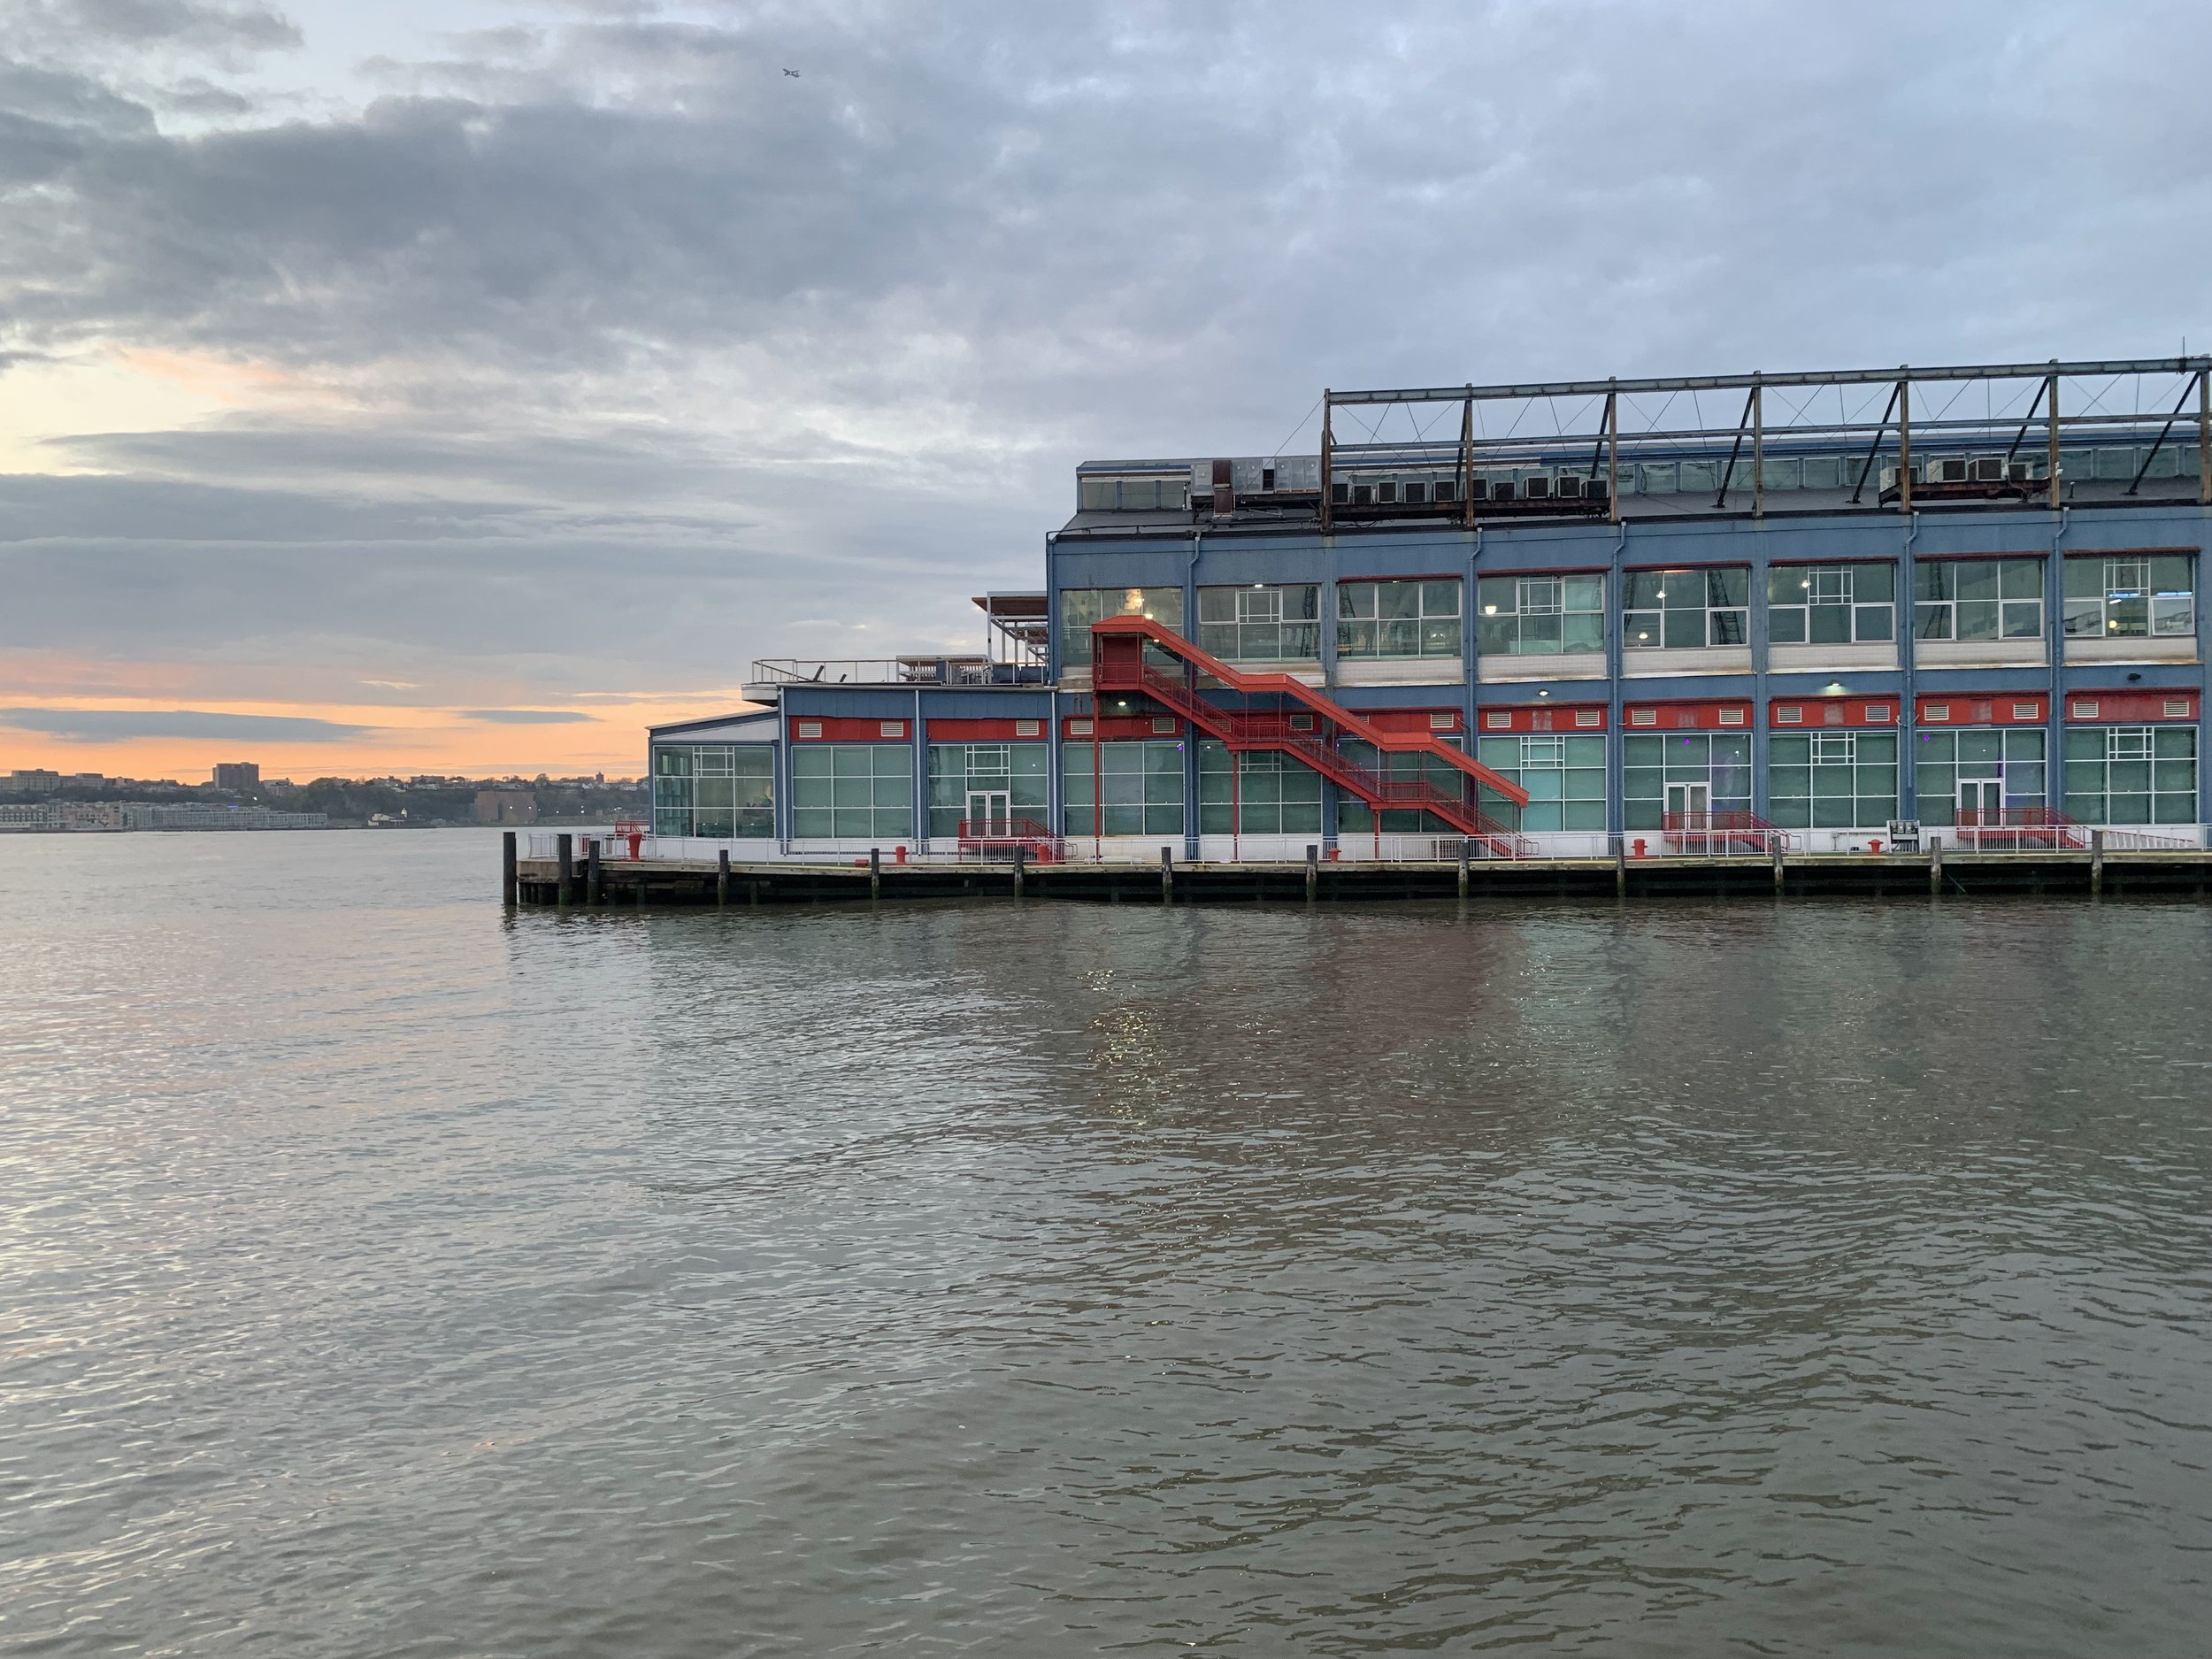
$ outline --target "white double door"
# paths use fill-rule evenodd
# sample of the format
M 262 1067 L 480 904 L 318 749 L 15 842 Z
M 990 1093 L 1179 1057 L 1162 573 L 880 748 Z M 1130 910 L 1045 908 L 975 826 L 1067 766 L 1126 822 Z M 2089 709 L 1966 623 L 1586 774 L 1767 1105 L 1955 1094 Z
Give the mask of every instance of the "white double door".
M 970 834 L 1007 834 L 1011 833 L 1010 795 L 1007 791 L 972 790 L 968 793 L 965 816 Z

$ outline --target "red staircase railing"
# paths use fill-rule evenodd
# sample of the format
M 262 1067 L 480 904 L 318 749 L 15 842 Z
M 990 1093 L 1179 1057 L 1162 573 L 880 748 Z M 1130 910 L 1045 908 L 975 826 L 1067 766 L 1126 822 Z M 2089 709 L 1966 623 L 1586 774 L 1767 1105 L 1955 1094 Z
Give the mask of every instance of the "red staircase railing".
M 956 843 L 962 852 L 974 852 L 987 856 L 995 854 L 1011 859 L 1016 848 L 1025 849 L 1027 861 L 1039 864 L 1058 864 L 1065 861 L 1064 840 L 1035 818 L 1022 817 L 959 820 Z
M 1744 854 L 1765 855 L 1778 848 L 1786 852 L 1792 844 L 1789 834 L 1749 810 L 1668 812 L 1663 815 L 1663 834 L 1669 852 L 1701 856 Z
M 1482 813 L 1464 795 L 1440 788 L 1432 780 L 1395 777 L 1344 755 L 1324 726 L 1368 743 L 1381 753 L 1431 755 L 1520 806 L 1529 800 L 1525 790 L 1434 733 L 1387 732 L 1287 674 L 1242 672 L 1148 618 L 1131 615 L 1105 618 L 1094 625 L 1094 690 L 1140 694 L 1169 709 L 1236 752 L 1267 750 L 1289 755 L 1378 810 L 1423 810 L 1442 819 L 1492 856 L 1515 858 L 1534 856 L 1535 843 Z M 1317 730 L 1297 731 L 1284 710 L 1228 709 L 1202 695 L 1185 676 L 1166 672 L 1144 660 L 1147 644 L 1156 647 L 1234 692 L 1288 697 L 1312 716 Z
M 2079 850 L 2090 847 L 2089 829 L 2062 813 L 2040 805 L 2024 805 L 1993 809 L 1959 808 L 1953 827 L 1961 849 L 1999 851 Z

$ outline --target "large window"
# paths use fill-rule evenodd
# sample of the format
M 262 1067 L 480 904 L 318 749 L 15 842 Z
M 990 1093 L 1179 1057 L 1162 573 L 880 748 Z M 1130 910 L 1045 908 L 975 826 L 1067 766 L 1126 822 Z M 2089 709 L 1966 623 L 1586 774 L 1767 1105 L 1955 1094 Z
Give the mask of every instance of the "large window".
M 1042 823 L 1048 818 L 1048 747 L 1041 742 L 1011 743 L 932 744 L 928 753 L 928 827 L 931 837 L 956 838 L 963 818 L 1028 818 Z
M 1455 578 L 1434 580 L 1398 580 L 1342 582 L 1337 588 L 1337 648 L 1340 657 L 1395 658 L 1460 656 L 1462 649 L 1461 581 Z
M 906 745 L 797 744 L 790 750 L 792 833 L 795 837 L 883 841 L 911 836 L 912 750 Z
M 2078 822 L 2101 825 L 2195 824 L 2197 818 L 2196 734 L 2193 726 L 2070 727 L 2064 733 L 2063 768 L 2064 812 Z
M 1482 737 L 1478 743 L 1478 759 L 1529 792 L 1530 803 L 1517 813 L 1517 827 L 1524 831 L 1603 831 L 1606 827 L 1606 739 L 1601 736 L 1524 736 Z M 1516 815 L 1509 803 L 1485 797 L 1484 811 L 1502 822 L 1514 823 Z
M 1170 475 L 1130 476 L 1086 475 L 1079 479 L 1079 506 L 1080 511 L 1180 511 L 1189 505 L 1189 479 L 1185 472 Z
M 1180 741 L 1125 741 L 1094 745 L 1071 743 L 1064 748 L 1064 834 L 1092 835 L 1102 815 L 1102 833 L 1111 835 L 1182 833 L 1184 815 L 1184 746 Z M 1094 785 L 1102 780 L 1103 815 L 1094 811 Z
M 1820 644 L 1888 641 L 1893 637 L 1894 566 L 1883 561 L 1841 565 L 1783 565 L 1769 570 L 1769 641 L 1773 644 Z
M 1484 654 L 1525 655 L 1601 652 L 1604 649 L 1604 578 L 1599 574 L 1486 576 L 1479 580 L 1478 604 L 1479 647 Z
M 2038 558 L 1921 561 L 1915 565 L 1916 636 L 1921 640 L 1977 641 L 2039 638 L 2043 634 L 2042 561 Z
M 1624 645 L 1628 649 L 1686 649 L 1747 644 L 1749 567 L 1728 567 L 1705 570 L 1640 571 L 1628 572 L 1624 611 Z
M 1220 742 L 1206 739 L 1200 745 L 1200 828 L 1204 833 L 1287 834 L 1321 832 L 1322 780 L 1319 774 L 1290 756 L 1271 750 L 1237 754 L 1233 803 L 1230 751 Z M 1232 831 L 1233 803 L 1239 821 Z
M 2039 727 L 1922 731 L 1916 734 L 1914 759 L 1917 818 L 1925 826 L 1954 825 L 1961 804 L 1978 811 L 2046 804 L 2045 733 Z
M 1254 586 L 1245 587 L 1210 587 L 1198 589 L 1198 644 L 1204 650 L 1226 661 L 1284 661 L 1317 659 L 1319 653 L 1318 588 L 1316 585 Z
M 2122 557 L 2078 557 L 2066 558 L 2064 632 L 2071 639 L 2172 638 L 2192 636 L 2195 633 L 2193 560 L 2187 554 Z
M 1063 672 L 1071 668 L 1087 669 L 1093 660 L 1091 626 L 1097 621 L 1119 614 L 1141 614 L 1180 634 L 1184 620 L 1183 591 L 1180 588 L 1132 588 L 1102 589 L 1064 589 L 1059 595 L 1060 667 Z
M 773 838 L 773 750 L 765 745 L 669 747 L 654 751 L 654 829 L 657 835 L 717 838 Z
M 1627 735 L 1623 738 L 1624 823 L 1631 832 L 1661 829 L 1665 813 L 1749 811 L 1752 800 L 1751 736 L 1745 732 Z
M 1898 741 L 1895 732 L 1847 731 L 1772 734 L 1769 746 L 1769 814 L 1771 823 L 1785 828 L 1869 828 L 1885 826 L 1898 815 Z
M 1339 741 L 1339 752 L 1344 758 L 1392 780 L 1423 780 L 1446 796 L 1465 800 L 1471 776 L 1450 761 L 1426 751 L 1382 751 L 1356 738 Z M 1445 820 L 1418 808 L 1385 808 L 1378 827 L 1374 809 L 1346 789 L 1339 789 L 1338 826 L 1340 833 L 1371 833 L 1379 828 L 1383 833 L 1457 833 Z

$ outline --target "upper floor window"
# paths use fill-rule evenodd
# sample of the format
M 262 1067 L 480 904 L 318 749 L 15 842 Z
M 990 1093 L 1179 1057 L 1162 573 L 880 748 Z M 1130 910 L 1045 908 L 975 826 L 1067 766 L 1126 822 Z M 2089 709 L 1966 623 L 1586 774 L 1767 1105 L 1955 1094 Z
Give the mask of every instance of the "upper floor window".
M 1128 476 L 1087 474 L 1079 477 L 1079 511 L 1110 511 L 1183 510 L 1188 507 L 1189 479 L 1187 472 Z
M 1228 661 L 1280 661 L 1316 659 L 1319 655 L 1318 587 L 1305 585 L 1202 588 L 1198 592 L 1198 645 L 1213 655 Z
M 1915 565 L 1916 638 L 1936 641 L 1986 641 L 2039 638 L 2043 633 L 2042 561 L 2039 558 L 1923 561 Z
M 1604 648 L 1604 578 L 1597 574 L 1490 576 L 1479 579 L 1478 619 L 1479 649 L 1485 653 L 1518 655 L 1602 651 Z
M 1458 579 L 1345 582 L 1338 586 L 1337 649 L 1340 657 L 1458 657 L 1462 649 L 1460 582 Z
M 1748 643 L 1748 599 L 1750 572 L 1746 565 L 1699 570 L 1637 571 L 1629 572 L 1624 608 L 1624 646 L 1628 649 L 1694 649 L 1710 646 L 1740 646 Z
M 2131 555 L 2121 557 L 2077 557 L 2066 558 L 2064 632 L 2069 638 L 2182 637 L 2195 633 L 2193 560 L 2189 555 Z
M 1879 562 L 1841 565 L 1784 565 L 1769 569 L 1769 641 L 1774 644 L 1819 644 L 1886 641 L 1893 637 L 1894 566 Z
M 1184 621 L 1183 590 L 1176 587 L 1064 590 L 1059 595 L 1059 664 L 1063 672 L 1071 668 L 1087 668 L 1093 660 L 1091 627 L 1095 622 L 1118 614 L 1141 614 L 1180 633 Z

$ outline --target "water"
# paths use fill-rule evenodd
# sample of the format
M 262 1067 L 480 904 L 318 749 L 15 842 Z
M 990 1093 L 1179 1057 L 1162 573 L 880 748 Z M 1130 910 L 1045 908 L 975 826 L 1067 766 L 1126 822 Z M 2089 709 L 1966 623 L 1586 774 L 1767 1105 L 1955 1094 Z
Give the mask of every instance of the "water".
M 1054 906 L 503 917 L 491 836 L 461 833 L 10 838 L 0 863 L 0 1649 L 12 1655 L 622 1655 L 1438 1652 L 2098 1654 L 2198 1651 L 2212 1610 L 2212 1238 L 2211 910 L 2142 902 L 1167 909 Z

